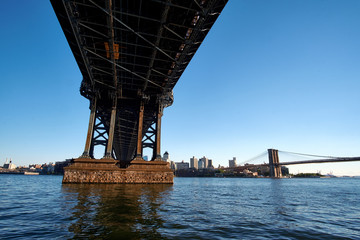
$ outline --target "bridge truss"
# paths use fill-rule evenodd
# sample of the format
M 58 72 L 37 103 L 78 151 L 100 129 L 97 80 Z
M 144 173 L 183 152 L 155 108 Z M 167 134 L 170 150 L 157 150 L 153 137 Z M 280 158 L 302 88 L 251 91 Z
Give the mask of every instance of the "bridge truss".
M 93 158 L 94 148 L 97 144 L 105 147 L 104 157 L 117 159 L 126 164 L 135 158 L 142 159 L 142 149 L 147 146 L 153 150 L 152 160 L 161 158 L 160 148 L 161 119 L 164 108 L 172 104 L 173 100 L 172 90 L 227 2 L 226 0 L 51 0 L 55 12 L 79 67 L 83 77 L 80 89 L 80 94 L 89 100 L 91 113 L 83 158 Z

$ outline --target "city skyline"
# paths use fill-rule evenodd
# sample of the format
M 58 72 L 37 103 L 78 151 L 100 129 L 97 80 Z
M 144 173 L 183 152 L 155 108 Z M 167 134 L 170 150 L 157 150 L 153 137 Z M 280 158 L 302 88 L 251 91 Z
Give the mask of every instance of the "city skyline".
M 358 1 L 275 1 L 230 1 L 227 5 L 174 89 L 174 105 L 165 109 L 162 124 L 162 153 L 168 151 L 174 161 L 188 160 L 194 156 L 209 156 L 216 168 L 219 164 L 225 166 L 235 156 L 240 163 L 270 148 L 303 153 L 343 157 L 360 156 L 360 131 L 358 124 L 360 117 L 359 97 L 357 90 L 360 86 L 360 31 L 358 27 L 360 6 Z M 4 36 L 0 41 L 2 48 L 0 94 L 2 114 L 1 120 L 0 161 L 11 158 L 16 165 L 62 161 L 80 156 L 84 147 L 89 116 L 89 102 L 79 94 L 79 88 L 82 77 L 49 1 L 31 2 L 23 1 L 20 10 L 16 2 L 7 2 L 1 10 L 0 18 Z M 325 173 L 332 172 L 339 175 L 360 175 L 360 162 L 351 163 L 313 164 L 288 167 L 292 173 L 321 171 Z M 10 21 L 14 12 L 21 16 Z

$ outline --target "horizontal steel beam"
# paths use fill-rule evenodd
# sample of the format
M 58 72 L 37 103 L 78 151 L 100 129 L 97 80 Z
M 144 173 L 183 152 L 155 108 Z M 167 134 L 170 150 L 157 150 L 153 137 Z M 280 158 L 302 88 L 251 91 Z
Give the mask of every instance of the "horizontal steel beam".
M 277 165 L 291 165 L 302 164 L 319 163 L 328 163 L 341 162 L 345 162 L 360 161 L 360 157 L 350 157 L 346 158 L 342 158 L 330 159 L 310 160 L 301 161 L 287 162 L 281 162 Z

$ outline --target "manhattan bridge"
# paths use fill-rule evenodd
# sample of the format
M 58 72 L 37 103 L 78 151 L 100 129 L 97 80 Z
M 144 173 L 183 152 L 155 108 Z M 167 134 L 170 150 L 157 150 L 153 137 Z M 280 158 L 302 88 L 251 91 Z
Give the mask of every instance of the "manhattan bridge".
M 83 77 L 80 89 L 80 94 L 90 101 L 90 118 L 84 152 L 78 161 L 84 164 L 80 166 L 82 170 L 86 169 L 92 164 L 97 164 L 92 170 L 99 168 L 105 163 L 115 163 L 118 168 L 126 168 L 137 161 L 143 161 L 143 148 L 150 148 L 153 152 L 150 163 L 161 160 L 160 144 L 161 136 L 161 119 L 165 107 L 170 106 L 173 102 L 173 89 L 179 79 L 225 6 L 228 0 L 72 0 L 51 0 L 52 5 L 81 72 Z M 104 146 L 104 157 L 98 161 L 94 161 L 94 146 Z

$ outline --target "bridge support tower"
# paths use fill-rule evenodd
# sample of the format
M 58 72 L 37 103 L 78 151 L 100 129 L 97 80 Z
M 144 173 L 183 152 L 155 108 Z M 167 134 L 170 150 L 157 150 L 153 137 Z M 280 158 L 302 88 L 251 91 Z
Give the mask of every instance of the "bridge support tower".
M 279 165 L 279 161 L 278 150 L 274 149 L 268 149 L 269 164 L 270 172 L 270 177 L 275 178 L 281 178 L 282 176 L 281 170 L 281 166 Z
M 63 183 L 173 183 L 173 172 L 167 162 L 162 161 L 160 147 L 161 119 L 164 105 L 160 100 L 157 104 L 158 109 L 154 115 L 152 121 L 154 126 L 149 128 L 148 130 L 144 130 L 144 113 L 146 105 L 143 101 L 140 102 L 137 125 L 136 150 L 132 158 L 127 161 L 118 158 L 123 155 L 115 152 L 115 147 L 114 134 L 117 126 L 119 129 L 120 120 L 117 114 L 118 109 L 117 104 L 117 100 L 115 100 L 111 108 L 107 110 L 98 105 L 97 99 L 95 96 L 90 102 L 90 116 L 88 129 L 84 151 L 80 157 L 74 160 L 70 166 L 64 168 L 64 174 Z M 94 145 L 102 145 L 105 149 L 103 158 L 99 159 L 94 158 Z M 149 147 L 153 149 L 153 156 L 151 161 L 144 161 L 143 156 L 143 146 Z

